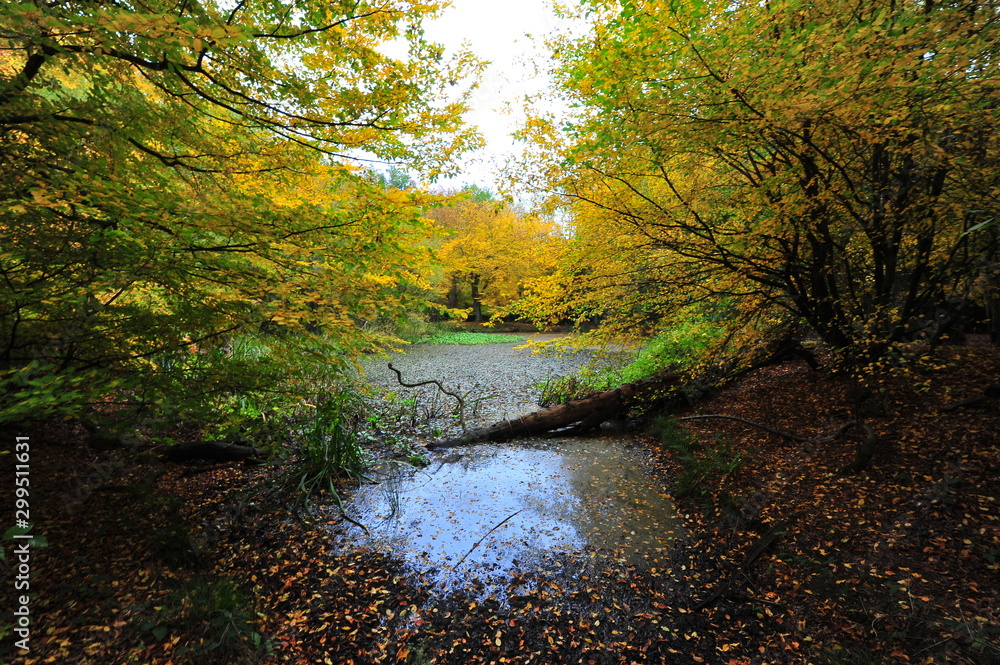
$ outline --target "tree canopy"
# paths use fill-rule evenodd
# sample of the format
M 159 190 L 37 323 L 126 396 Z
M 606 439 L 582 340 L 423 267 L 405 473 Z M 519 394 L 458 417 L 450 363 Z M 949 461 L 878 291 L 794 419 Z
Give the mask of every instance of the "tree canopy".
M 447 305 L 451 308 L 469 307 L 474 321 L 481 322 L 485 317 L 483 306 L 489 306 L 495 314 L 522 295 L 525 284 L 553 272 L 559 254 L 563 246 L 563 239 L 552 222 L 536 215 L 520 211 L 512 204 L 497 199 L 489 192 L 475 187 L 451 194 L 454 200 L 450 204 L 430 211 L 430 217 L 448 234 L 436 254 L 442 266 L 441 288 L 446 292 Z
M 580 10 L 592 26 L 588 35 L 554 43 L 560 89 L 576 111 L 563 127 L 537 117 L 526 129 L 544 160 L 557 148 L 562 162 L 548 169 L 547 187 L 568 205 L 576 222 L 576 260 L 563 269 L 563 286 L 623 326 L 654 319 L 703 298 L 740 310 L 804 322 L 825 342 L 855 358 L 884 355 L 893 346 L 940 336 L 968 303 L 996 300 L 998 157 L 1000 16 L 994 3 L 772 1 L 768 2 L 651 2 L 591 0 Z
M 460 119 L 479 64 L 468 52 L 446 59 L 440 46 L 425 41 L 420 22 L 438 10 L 442 3 L 401 0 L 386 2 L 155 2 L 150 3 L 16 2 L 0 6 L 0 367 L 5 388 L 4 419 L 54 410 L 71 412 L 116 388 L 147 404 L 182 395 L 209 393 L 233 382 L 274 387 L 265 359 L 286 370 L 297 366 L 291 355 L 326 349 L 333 364 L 380 341 L 357 322 L 406 304 L 406 284 L 426 281 L 427 195 L 378 187 L 359 167 L 362 157 L 404 161 L 431 177 L 448 170 L 452 157 L 480 140 Z M 231 348 L 235 335 L 257 335 L 266 352 L 245 357 L 255 371 L 243 371 Z M 387 42 L 406 43 L 409 55 L 400 59 L 384 54 Z

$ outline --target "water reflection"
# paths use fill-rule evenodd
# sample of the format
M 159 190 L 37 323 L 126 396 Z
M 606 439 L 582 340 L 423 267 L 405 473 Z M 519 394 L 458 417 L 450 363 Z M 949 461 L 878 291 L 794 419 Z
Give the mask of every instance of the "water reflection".
M 473 446 L 433 456 L 429 467 L 419 472 L 407 467 L 382 466 L 379 483 L 362 487 L 346 507 L 347 513 L 368 527 L 370 536 L 357 529 L 352 536 L 370 545 L 390 550 L 412 566 L 417 573 L 434 577 L 442 584 L 477 579 L 487 584 L 514 571 L 523 571 L 553 552 L 574 553 L 597 548 L 607 556 L 625 557 L 636 563 L 657 561 L 664 552 L 676 526 L 674 506 L 648 474 L 641 460 L 616 437 Z

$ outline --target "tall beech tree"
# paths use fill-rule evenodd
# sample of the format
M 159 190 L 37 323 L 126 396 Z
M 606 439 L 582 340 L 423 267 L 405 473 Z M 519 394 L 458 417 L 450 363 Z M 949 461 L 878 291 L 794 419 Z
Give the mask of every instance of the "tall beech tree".
M 380 343 L 354 323 L 411 304 L 401 284 L 412 282 L 424 289 L 428 225 L 419 212 L 432 203 L 425 195 L 381 188 L 361 173 L 352 157 L 369 156 L 405 161 L 431 175 L 445 171 L 455 154 L 479 141 L 461 122 L 470 79 L 481 65 L 467 52 L 446 60 L 440 47 L 423 39 L 420 23 L 442 5 L 418 0 L 179 2 L 153 0 L 145 3 L 31 2 L 0 5 L 0 381 L 4 384 L 1 420 L 58 412 L 75 413 L 114 388 L 149 405 L 229 389 L 275 388 L 277 377 L 309 364 L 317 351 L 331 364 Z M 245 335 L 257 335 L 269 350 L 248 368 L 220 348 Z M 380 47 L 391 40 L 409 45 L 406 58 L 389 57 Z
M 445 291 L 447 306 L 452 309 L 471 304 L 471 319 L 479 323 L 485 319 L 484 305 L 493 309 L 494 313 L 520 296 L 527 282 L 553 272 L 564 241 L 553 223 L 535 215 L 521 212 L 509 203 L 495 199 L 489 192 L 473 188 L 462 192 L 452 192 L 452 203 L 430 211 L 429 215 L 447 235 L 436 254 L 443 271 L 441 288 Z
M 596 298 L 604 312 L 629 320 L 705 295 L 748 310 L 776 309 L 808 324 L 825 342 L 854 359 L 884 355 L 894 345 L 941 335 L 969 300 L 995 298 L 1000 176 L 998 129 L 1000 125 L 1000 15 L 996 2 L 934 2 L 791 0 L 662 2 L 587 0 L 582 11 L 593 25 L 587 36 L 554 44 L 561 90 L 576 108 L 575 117 L 562 128 L 562 171 L 548 170 L 549 186 L 568 201 L 577 219 L 577 260 L 561 279 Z M 542 155 L 551 155 L 558 131 L 540 118 L 524 131 L 538 138 Z M 611 252 L 594 253 L 614 237 Z

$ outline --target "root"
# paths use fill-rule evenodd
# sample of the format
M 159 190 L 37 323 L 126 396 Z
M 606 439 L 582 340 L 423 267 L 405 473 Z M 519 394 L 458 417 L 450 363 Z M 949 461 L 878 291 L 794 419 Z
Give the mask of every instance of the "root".
M 841 436 L 854 426 L 870 431 L 867 426 L 856 421 L 850 421 L 839 426 L 835 432 L 829 436 L 809 438 L 800 436 L 738 417 L 719 414 L 707 414 L 682 417 L 675 420 L 682 421 L 705 419 L 720 419 L 736 421 L 798 442 L 807 443 L 820 443 L 832 441 Z
M 721 600 L 731 597 L 730 591 L 738 573 L 746 577 L 746 573 L 755 561 L 775 543 L 780 537 L 786 533 L 788 528 L 802 513 L 797 513 L 788 519 L 774 525 L 761 535 L 757 542 L 748 552 L 734 573 L 730 576 L 728 581 L 707 597 L 689 608 L 694 612 L 710 606 Z
M 867 468 L 876 450 L 878 443 L 878 437 L 870 426 L 859 420 L 848 421 L 840 426 L 831 434 L 824 437 L 806 438 L 738 417 L 719 414 L 706 414 L 677 418 L 678 421 L 705 419 L 717 419 L 732 420 L 799 442 L 812 444 L 829 442 L 835 440 L 854 427 L 859 428 L 864 435 L 865 439 L 858 449 L 855 459 L 849 464 L 838 471 L 838 475 L 845 475 L 859 472 Z

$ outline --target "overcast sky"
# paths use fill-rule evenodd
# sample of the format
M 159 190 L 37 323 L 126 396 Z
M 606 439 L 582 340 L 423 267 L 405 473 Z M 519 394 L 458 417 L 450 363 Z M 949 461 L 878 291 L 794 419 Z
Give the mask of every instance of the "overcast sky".
M 473 111 L 465 117 L 470 123 L 478 126 L 488 143 L 485 149 L 472 154 L 463 161 L 463 174 L 457 178 L 438 183 L 447 187 L 472 184 L 496 190 L 495 167 L 503 162 L 503 157 L 516 149 L 510 134 L 521 122 L 524 95 L 539 91 L 547 81 L 532 76 L 528 61 L 542 50 L 542 38 L 560 25 L 544 0 L 454 0 L 453 5 L 443 11 L 441 17 L 425 25 L 427 39 L 442 43 L 450 50 L 456 50 L 466 41 L 472 52 L 491 63 L 471 101 Z

